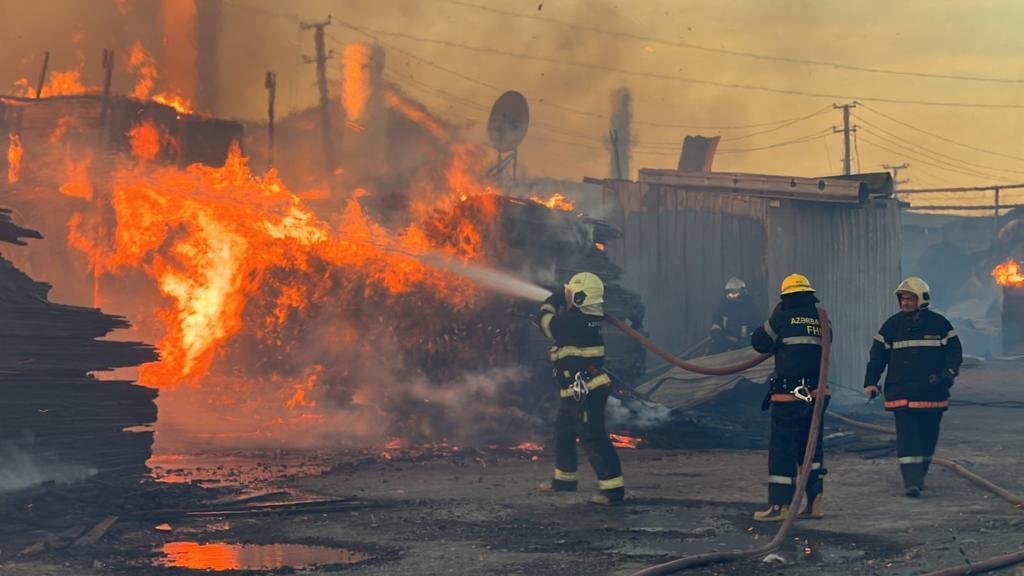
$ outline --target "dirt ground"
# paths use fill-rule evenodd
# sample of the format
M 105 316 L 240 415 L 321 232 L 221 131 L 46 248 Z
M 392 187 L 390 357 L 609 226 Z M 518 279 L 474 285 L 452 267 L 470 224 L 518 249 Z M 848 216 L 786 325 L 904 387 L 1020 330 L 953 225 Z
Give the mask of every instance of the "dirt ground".
M 153 566 L 167 542 L 297 543 L 339 547 L 367 555 L 361 562 L 282 572 L 302 574 L 519 574 L 531 576 L 585 574 L 622 575 L 687 554 L 759 546 L 773 536 L 776 526 L 753 523 L 750 516 L 766 499 L 766 454 L 761 451 L 664 451 L 621 450 L 629 498 L 621 507 L 603 508 L 584 503 L 588 494 L 537 494 L 533 488 L 552 473 L 552 456 L 496 451 L 467 451 L 430 457 L 399 455 L 389 461 L 365 456 L 315 456 L 316 465 L 264 455 L 224 461 L 218 471 L 236 479 L 260 470 L 242 483 L 249 489 L 282 489 L 297 497 L 354 498 L 344 510 L 234 518 L 177 518 L 166 532 L 155 530 L 157 520 L 120 521 L 94 545 L 22 554 L 18 535 L 0 534 L 0 574 L 23 575 L 190 574 L 193 570 Z M 980 560 L 1024 547 L 1024 513 L 940 468 L 934 468 L 922 499 L 904 498 L 894 454 L 877 457 L 892 440 L 879 435 L 871 439 L 881 448 L 868 452 L 845 449 L 848 429 L 827 424 L 826 519 L 799 521 L 780 555 L 785 564 L 753 560 L 692 570 L 689 574 L 907 575 Z M 1024 463 L 1021 458 L 1024 414 L 1019 408 L 961 404 L 946 414 L 939 451 L 1014 492 L 1024 493 Z M 1024 401 L 1024 363 L 993 362 L 965 370 L 954 391 L 957 398 L 974 402 Z M 866 410 L 861 402 L 832 408 L 880 422 L 890 422 L 876 401 Z M 202 475 L 184 459 L 174 473 L 199 479 Z M 594 483 L 590 469 L 582 465 L 582 487 Z M 1024 574 L 1019 567 L 997 573 Z M 274 472 L 296 471 L 297 477 Z

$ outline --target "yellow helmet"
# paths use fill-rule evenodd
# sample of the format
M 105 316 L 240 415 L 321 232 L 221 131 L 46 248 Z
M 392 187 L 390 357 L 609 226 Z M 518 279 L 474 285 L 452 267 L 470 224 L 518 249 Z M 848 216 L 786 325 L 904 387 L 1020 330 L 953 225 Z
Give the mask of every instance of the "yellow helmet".
M 899 284 L 894 293 L 898 298 L 901 293 L 910 294 L 917 296 L 919 308 L 927 308 L 930 303 L 930 288 L 924 280 L 916 276 L 912 276 L 905 279 Z
M 798 274 L 791 274 L 782 281 L 780 291 L 781 295 L 805 292 L 815 292 L 809 281 L 805 276 Z
M 588 272 L 581 272 L 574 275 L 565 286 L 569 293 L 571 304 L 586 312 L 592 312 L 598 314 L 604 313 L 599 308 L 603 301 L 604 285 L 601 279 L 595 274 Z

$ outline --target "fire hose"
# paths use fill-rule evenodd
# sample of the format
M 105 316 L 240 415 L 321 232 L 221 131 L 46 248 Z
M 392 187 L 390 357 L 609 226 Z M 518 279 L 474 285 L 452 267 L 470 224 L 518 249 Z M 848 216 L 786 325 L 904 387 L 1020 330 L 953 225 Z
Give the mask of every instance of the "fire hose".
M 815 402 L 804 456 L 788 515 L 772 540 L 765 545 L 756 549 L 715 552 L 684 557 L 644 569 L 630 576 L 657 576 L 674 573 L 690 568 L 713 564 L 730 562 L 769 553 L 780 547 L 795 519 L 804 494 L 824 409 L 824 402 Z M 607 320 L 649 350 L 669 363 L 685 370 L 708 375 L 728 375 L 746 370 L 766 360 L 771 355 L 761 355 L 733 365 L 718 367 L 705 367 L 677 358 L 613 315 L 605 314 Z M 1012 504 L 1018 509 L 1024 510 L 1024 499 L 968 470 L 954 461 L 941 457 L 934 457 L 932 462 L 949 470 Z M 952 567 L 929 573 L 924 576 L 960 576 L 988 571 L 1024 562 L 1024 550 L 965 565 Z M 822 354 L 819 369 L 819 382 L 827 383 L 828 368 L 831 343 L 831 328 L 826 311 L 819 307 L 819 315 L 822 327 Z M 854 428 L 895 435 L 895 428 L 857 421 L 833 412 L 831 417 Z
M 809 476 L 823 414 L 825 402 L 815 401 L 804 456 L 787 516 L 772 540 L 765 545 L 751 550 L 739 550 L 707 553 L 680 558 L 636 572 L 633 576 L 650 576 L 670 574 L 689 568 L 710 564 L 730 562 L 769 553 L 781 546 L 797 516 Z M 703 374 L 714 375 L 725 375 L 743 371 L 766 360 L 771 355 L 760 355 L 750 360 L 733 365 L 713 368 L 699 366 L 674 357 L 638 332 L 613 316 L 606 314 L 606 319 L 628 335 L 668 362 L 681 368 Z M 827 387 L 827 380 L 831 342 L 831 330 L 827 312 L 819 307 L 819 318 L 822 329 L 822 349 L 818 382 Z

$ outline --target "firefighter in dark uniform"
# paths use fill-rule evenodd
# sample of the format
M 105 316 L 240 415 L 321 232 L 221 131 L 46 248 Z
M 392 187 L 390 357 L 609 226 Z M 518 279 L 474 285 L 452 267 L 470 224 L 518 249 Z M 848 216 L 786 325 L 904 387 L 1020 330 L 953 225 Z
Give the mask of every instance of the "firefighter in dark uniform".
M 918 497 L 924 488 L 924 481 L 937 444 L 942 416 L 949 405 L 949 390 L 958 375 L 962 359 L 962 346 L 951 324 L 944 316 L 928 309 L 931 298 L 929 286 L 919 277 L 908 277 L 895 290 L 901 311 L 887 319 L 872 342 L 864 383 L 865 394 L 871 399 L 879 393 L 878 383 L 883 371 L 888 368 L 884 388 L 886 411 L 894 411 L 897 435 L 897 453 L 907 497 Z
M 761 312 L 748 295 L 746 283 L 741 278 L 733 277 L 726 282 L 723 297 L 713 315 L 710 335 L 712 342 L 709 352 L 713 354 L 742 348 L 748 345 L 750 336 L 755 327 L 761 324 L 764 318 Z
M 815 293 L 807 278 L 797 273 L 784 278 L 781 287 L 781 301 L 769 319 L 752 333 L 751 342 L 756 351 L 775 355 L 775 373 L 768 381 L 770 388 L 765 402 L 771 406 L 771 427 L 769 453 L 769 508 L 753 514 L 756 521 L 781 521 L 787 516 L 795 488 L 799 466 L 803 459 L 815 401 L 828 401 L 828 383 L 818 383 L 822 349 L 822 332 Z M 800 518 L 823 518 L 823 453 L 821 429 L 819 433 L 806 490 L 807 505 Z
M 539 323 L 543 333 L 555 342 L 550 351 L 554 374 L 560 386 L 560 404 L 556 419 L 556 466 L 552 480 L 541 485 L 543 491 L 575 491 L 578 485 L 576 441 L 578 437 L 598 479 L 599 492 L 590 499 L 592 503 L 606 505 L 620 503 L 625 493 L 620 461 L 605 428 L 605 409 L 610 389 L 610 378 L 602 369 L 605 351 L 603 336 L 603 282 L 595 274 L 583 272 L 573 276 L 562 291 L 556 291 L 541 307 Z

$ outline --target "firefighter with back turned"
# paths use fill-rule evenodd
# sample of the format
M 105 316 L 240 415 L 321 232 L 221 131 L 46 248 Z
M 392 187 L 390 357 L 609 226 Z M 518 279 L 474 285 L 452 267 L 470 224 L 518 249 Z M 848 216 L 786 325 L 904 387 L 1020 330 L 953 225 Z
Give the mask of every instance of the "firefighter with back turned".
M 751 343 L 756 351 L 775 355 L 775 373 L 768 381 L 770 389 L 766 397 L 764 409 L 771 407 L 771 423 L 769 453 L 769 508 L 754 514 L 754 520 L 767 522 L 784 520 L 788 514 L 796 483 L 799 465 L 803 460 L 815 402 L 828 400 L 828 383 L 818 383 L 822 350 L 822 330 L 815 292 L 806 276 L 793 274 L 782 280 L 780 301 L 770 318 L 751 335 Z M 806 490 L 807 504 L 800 518 L 823 518 L 823 448 L 820 427 Z

